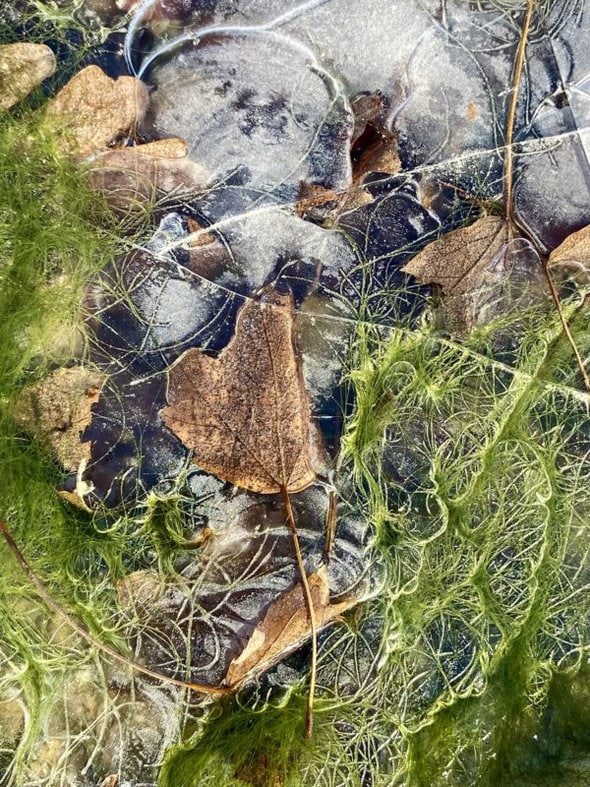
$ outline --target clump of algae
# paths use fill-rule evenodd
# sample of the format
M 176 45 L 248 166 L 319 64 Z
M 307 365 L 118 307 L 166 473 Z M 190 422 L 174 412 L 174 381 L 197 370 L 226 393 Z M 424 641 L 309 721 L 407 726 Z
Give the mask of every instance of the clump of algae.
M 345 434 L 342 475 L 354 478 L 355 495 L 374 527 L 374 559 L 383 565 L 384 579 L 381 595 L 321 639 L 318 671 L 317 746 L 304 747 L 294 731 L 301 686 L 292 688 L 287 702 L 233 706 L 170 752 L 160 784 L 289 785 L 434 784 L 586 784 L 588 751 L 586 674 L 589 643 L 587 600 L 590 587 L 590 399 L 558 317 L 547 302 L 526 312 L 504 316 L 460 343 L 426 325 L 412 329 L 383 329 L 367 323 L 359 327 L 350 379 L 356 403 Z M 581 306 L 585 292 L 562 305 L 583 357 L 590 351 L 590 338 Z

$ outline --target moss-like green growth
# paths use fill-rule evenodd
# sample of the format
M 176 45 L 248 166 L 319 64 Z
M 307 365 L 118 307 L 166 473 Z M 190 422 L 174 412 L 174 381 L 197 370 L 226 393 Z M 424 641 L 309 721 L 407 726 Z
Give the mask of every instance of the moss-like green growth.
M 502 324 L 474 333 L 466 343 L 459 343 L 426 329 L 419 331 L 393 330 L 385 342 L 366 329 L 360 335 L 357 369 L 350 375 L 356 391 L 356 409 L 346 437 L 347 458 L 376 529 L 376 546 L 386 563 L 387 581 L 382 601 L 384 656 L 378 679 L 385 697 L 381 713 L 392 713 L 404 737 L 399 767 L 410 784 L 518 784 L 516 744 L 537 733 L 554 673 L 566 670 L 575 675 L 590 642 L 587 617 L 590 487 L 590 395 L 583 390 L 578 370 L 556 314 L 542 305 L 527 314 L 502 318 Z M 589 340 L 579 299 L 565 307 L 583 356 L 588 350 Z
M 61 155 L 41 115 L 24 114 L 19 118 L 7 114 L 0 117 L 0 367 L 0 515 L 8 525 L 34 567 L 58 599 L 70 606 L 93 629 L 107 627 L 100 635 L 109 640 L 111 627 L 105 620 L 112 602 L 112 585 L 103 581 L 108 569 L 115 576 L 122 571 L 123 552 L 133 547 L 123 535 L 123 526 L 104 535 L 88 515 L 60 501 L 55 490 L 61 475 L 59 468 L 18 430 L 13 417 L 22 386 L 42 378 L 51 368 L 70 362 L 74 354 L 85 356 L 81 321 L 83 288 L 89 277 L 131 241 L 116 232 L 113 218 L 99 198 L 88 188 L 83 170 Z M 0 696 L 14 689 L 24 700 L 29 710 L 20 756 L 35 736 L 35 729 L 43 717 L 41 707 L 47 707 L 54 679 L 68 667 L 90 657 L 70 635 L 56 633 L 63 627 L 47 613 L 4 543 L 0 545 Z M 0 730 L 0 738 L 11 737 L 13 730 Z
M 195 742 L 171 750 L 160 777 L 161 787 L 200 787 L 204 785 L 231 787 L 254 785 L 258 787 L 272 787 L 277 784 L 292 787 L 308 783 L 304 775 L 306 763 L 325 748 L 325 739 L 330 737 L 329 727 L 321 725 L 313 742 L 309 744 L 301 733 L 305 718 L 305 699 L 293 694 L 289 703 L 282 707 L 270 706 L 259 712 L 232 703 L 222 711 L 211 716 L 203 732 L 194 736 Z

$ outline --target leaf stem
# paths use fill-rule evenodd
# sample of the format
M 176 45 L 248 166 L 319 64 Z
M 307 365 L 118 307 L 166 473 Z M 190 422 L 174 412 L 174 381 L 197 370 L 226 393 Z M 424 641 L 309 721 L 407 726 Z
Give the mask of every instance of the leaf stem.
M 287 488 L 283 485 L 281 489 L 288 521 L 291 532 L 294 549 L 301 579 L 301 583 L 305 598 L 310 623 L 312 646 L 310 680 L 305 727 L 305 736 L 310 741 L 313 733 L 313 708 L 316 682 L 317 666 L 317 627 L 313 600 L 306 572 L 302 554 L 293 509 Z
M 53 599 L 50 592 L 34 572 L 16 543 L 7 526 L 4 522 L 0 521 L 0 532 L 13 553 L 16 560 L 25 574 L 37 590 L 44 603 L 63 620 L 81 637 L 97 649 L 115 660 L 137 672 L 166 683 L 204 694 L 217 696 L 230 693 L 232 691 L 225 687 L 214 687 L 173 678 L 140 665 L 99 640 L 88 631 L 71 615 Z
M 505 141 L 504 186 L 504 199 L 509 239 L 514 225 L 513 194 L 514 164 L 512 145 L 514 137 L 515 123 L 519 94 L 519 88 L 523 72 L 527 43 L 529 35 L 533 11 L 537 0 L 528 0 L 524 18 L 511 81 L 511 96 L 508 111 Z

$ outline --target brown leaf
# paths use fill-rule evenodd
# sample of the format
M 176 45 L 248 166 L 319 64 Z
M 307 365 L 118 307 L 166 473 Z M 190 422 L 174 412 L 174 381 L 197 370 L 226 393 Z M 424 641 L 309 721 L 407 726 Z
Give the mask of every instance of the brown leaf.
M 315 479 L 313 438 L 315 434 L 310 422 L 309 404 L 298 365 L 294 341 L 292 296 L 269 291 L 260 301 L 249 301 L 239 312 L 234 338 L 216 360 L 195 349 L 186 351 L 171 369 L 168 386 L 168 405 L 162 412 L 164 422 L 194 453 L 194 463 L 224 480 L 258 493 L 296 492 L 306 488 Z
M 310 624 L 302 587 L 298 584 L 278 597 L 267 611 L 264 617 L 253 633 L 240 656 L 231 662 L 224 683 L 231 688 L 236 688 L 247 680 L 267 670 L 304 642 L 311 634 Z M 329 585 L 326 567 L 322 566 L 318 571 L 308 577 L 318 630 L 325 627 L 343 613 L 357 604 L 359 600 L 352 598 L 332 604 L 329 597 Z
M 481 218 L 473 224 L 450 232 L 430 244 L 401 269 L 406 273 L 415 277 L 420 284 L 439 284 L 444 297 L 442 311 L 445 326 L 454 334 L 460 336 L 468 334 L 478 321 L 478 297 L 486 283 L 487 275 L 495 260 L 505 251 L 508 238 L 507 225 L 503 218 L 491 215 Z
M 509 239 L 505 218 L 489 215 L 481 218 L 471 225 L 448 233 L 430 244 L 401 270 L 415 277 L 422 284 L 439 284 L 443 294 L 442 313 L 446 328 L 458 336 L 465 335 L 476 326 L 484 325 L 517 306 L 524 308 L 546 291 L 546 284 L 538 255 L 527 239 L 522 237 Z
M 571 234 L 550 254 L 548 262 L 549 270 L 553 278 L 559 282 L 574 281 L 583 286 L 590 284 L 590 225 Z
M 64 152 L 73 155 L 86 156 L 94 152 L 104 149 L 120 135 L 132 130 L 143 117 L 148 105 L 148 87 L 135 77 L 123 76 L 115 80 L 110 78 L 97 66 L 89 66 L 74 76 L 49 103 L 46 116 L 60 131 L 59 141 Z
M 365 177 L 371 173 L 395 175 L 401 170 L 401 161 L 398 154 L 398 139 L 395 133 L 388 129 L 384 121 L 385 109 L 382 97 L 371 93 L 359 95 L 350 102 L 356 119 L 350 143 L 350 153 L 352 169 L 352 184 L 347 190 L 339 193 L 326 189 L 319 185 L 302 183 L 297 204 L 297 214 L 304 218 L 309 217 L 314 220 L 328 216 L 332 221 L 342 214 L 374 201 L 373 197 L 364 187 Z
M 28 95 L 32 90 L 55 71 L 56 63 L 55 56 L 52 50 L 44 44 L 25 43 L 24 42 L 0 45 L 0 111 L 8 109 Z
M 507 227 L 504 219 L 496 216 L 484 216 L 473 224 L 450 232 L 430 244 L 404 267 L 403 271 L 415 277 L 420 284 L 439 284 L 446 296 L 458 296 L 470 294 L 481 285 L 482 274 L 488 267 L 496 255 L 501 252 L 507 240 Z

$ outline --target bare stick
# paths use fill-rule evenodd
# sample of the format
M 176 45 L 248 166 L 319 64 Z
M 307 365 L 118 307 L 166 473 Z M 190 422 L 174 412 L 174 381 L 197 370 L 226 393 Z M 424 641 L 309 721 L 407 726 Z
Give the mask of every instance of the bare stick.
M 505 142 L 504 187 L 504 198 L 509 239 L 511 236 L 514 223 L 513 210 L 513 187 L 514 167 L 512 146 L 513 144 L 516 114 L 519 94 L 519 88 L 522 76 L 528 39 L 533 11 L 537 0 L 527 0 L 527 4 L 511 81 L 511 96 L 508 111 Z
M 299 540 L 293 509 L 287 488 L 283 484 L 282 491 L 285 508 L 290 529 L 297 563 L 299 570 L 310 623 L 312 646 L 310 680 L 305 728 L 306 739 L 311 740 L 313 732 L 313 707 L 315 691 L 317 667 L 317 628 L 314 605 L 302 555 Z
M 69 625 L 76 633 L 98 650 L 103 652 L 113 659 L 137 672 L 166 683 L 209 695 L 222 695 L 232 692 L 226 687 L 213 687 L 201 684 L 184 681 L 169 677 L 138 664 L 102 642 L 89 632 L 53 599 L 48 589 L 36 575 L 17 545 L 5 523 L 0 520 L 0 532 L 10 548 L 23 571 L 37 590 L 44 603 Z

